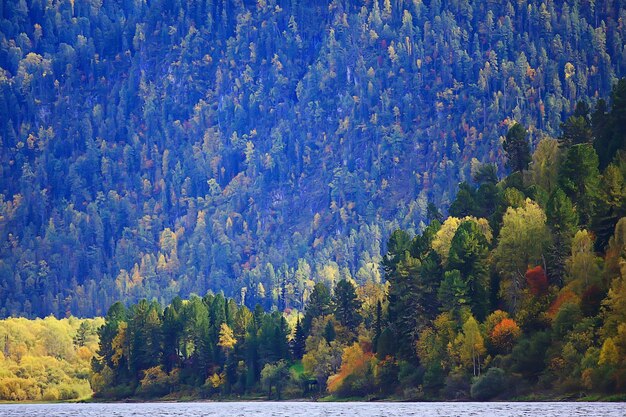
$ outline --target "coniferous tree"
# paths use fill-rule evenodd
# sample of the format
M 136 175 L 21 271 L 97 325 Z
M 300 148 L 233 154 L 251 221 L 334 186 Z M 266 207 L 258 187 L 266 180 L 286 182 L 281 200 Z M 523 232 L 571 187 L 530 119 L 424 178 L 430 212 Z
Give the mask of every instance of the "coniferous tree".
M 596 204 L 595 212 L 592 219 L 591 228 L 596 233 L 596 247 L 599 251 L 603 251 L 607 246 L 619 219 L 626 216 L 626 182 L 623 177 L 626 172 L 626 153 L 619 151 L 616 162 L 619 164 L 610 164 L 605 170 L 603 174 Z
M 307 305 L 305 311 L 303 326 L 305 333 L 309 333 L 313 319 L 322 316 L 329 314 L 331 311 L 331 296 L 328 287 L 323 283 L 320 282 L 315 284 Z
M 324 338 L 329 345 L 330 345 L 330 343 L 334 341 L 336 337 L 336 333 L 334 325 L 332 320 L 328 320 L 324 328 L 324 332 L 323 334 Z
M 520 172 L 526 169 L 531 160 L 530 147 L 527 137 L 527 131 L 521 124 L 515 123 L 507 132 L 503 147 L 507 157 L 507 167 L 513 172 Z
M 349 280 L 342 279 L 336 285 L 332 299 L 332 306 L 334 315 L 341 325 L 346 327 L 353 332 L 356 332 L 358 325 L 362 322 L 362 318 L 359 312 L 362 303 L 357 298 L 355 286 Z
M 599 194 L 600 180 L 600 175 L 598 169 L 598 157 L 593 147 L 589 144 L 581 144 L 570 147 L 563 160 L 559 174 L 559 186 L 572 201 L 575 205 L 577 211 L 582 225 L 589 226 L 594 215 Z
M 291 347 L 292 355 L 294 359 L 298 360 L 302 359 L 302 357 L 305 352 L 305 348 L 306 336 L 304 332 L 303 328 L 301 324 L 300 317 L 298 316 L 296 324 L 295 331 L 292 342 Z
M 552 232 L 553 240 L 548 252 L 549 261 L 547 265 L 547 273 L 551 281 L 559 285 L 563 285 L 563 279 L 565 272 L 565 262 L 570 252 L 571 242 L 578 225 L 578 216 L 571 201 L 560 188 L 557 188 L 550 197 L 547 204 L 546 211 L 547 221 Z
M 623 128 L 626 122 L 626 79 L 620 79 L 613 88 L 611 95 L 611 110 L 607 115 L 606 110 L 606 103 L 603 101 L 598 103 L 596 111 L 593 118 L 594 128 L 597 132 L 594 147 L 598 156 L 599 168 L 603 169 L 609 165 L 618 151 L 626 149 L 626 135 Z
M 376 352 L 379 339 L 382 332 L 382 305 L 381 300 L 377 300 L 376 313 L 374 325 L 374 335 L 372 340 L 372 344 L 374 352 Z
M 484 235 L 479 229 L 475 222 L 471 221 L 465 221 L 459 226 L 452 241 L 448 263 L 449 268 L 458 270 L 467 287 L 467 292 L 468 302 L 474 315 L 481 320 L 485 318 L 488 312 L 489 275 L 489 269 L 487 261 L 488 255 L 488 243 Z

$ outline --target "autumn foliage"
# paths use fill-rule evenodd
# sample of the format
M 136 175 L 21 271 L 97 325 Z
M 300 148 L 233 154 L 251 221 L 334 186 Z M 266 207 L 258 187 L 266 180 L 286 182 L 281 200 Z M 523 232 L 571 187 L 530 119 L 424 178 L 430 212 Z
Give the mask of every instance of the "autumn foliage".
M 374 355 L 370 352 L 364 352 L 359 343 L 356 343 L 344 349 L 342 357 L 342 364 L 338 373 L 329 377 L 327 385 L 328 391 L 332 394 L 336 394 L 344 396 L 349 395 L 362 395 L 367 392 L 367 387 L 368 383 L 373 383 L 373 366 Z
M 577 295 L 572 291 L 567 289 L 563 289 L 559 294 L 555 300 L 548 309 L 548 313 L 549 317 L 554 318 L 561 308 L 564 305 L 568 303 L 577 303 L 578 299 Z
M 515 343 L 522 333 L 520 328 L 514 320 L 509 318 L 503 318 L 493 329 L 490 335 L 490 340 L 493 347 L 499 352 L 506 353 L 511 351 Z
M 101 319 L 80 320 L 73 317 L 60 320 L 53 317 L 43 319 L 29 320 L 22 318 L 11 318 L 0 321 L 0 401 L 47 401 L 70 400 L 88 397 L 93 392 L 88 379 L 91 360 L 97 348 L 98 339 L 95 330 L 102 323 Z
M 538 296 L 545 295 L 548 289 L 548 279 L 546 274 L 544 270 L 541 266 L 537 266 L 526 271 L 525 277 L 528 287 L 530 291 L 534 296 Z

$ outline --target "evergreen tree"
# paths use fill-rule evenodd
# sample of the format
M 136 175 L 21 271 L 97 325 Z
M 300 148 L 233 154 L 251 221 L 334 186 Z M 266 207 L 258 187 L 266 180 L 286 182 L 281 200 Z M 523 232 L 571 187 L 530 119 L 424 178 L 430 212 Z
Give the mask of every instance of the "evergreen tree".
M 316 283 L 310 296 L 306 308 L 303 323 L 303 329 L 307 335 L 310 331 L 313 319 L 319 317 L 330 314 L 331 310 L 331 297 L 329 289 L 324 283 L 319 282 Z
M 547 274 L 551 281 L 559 285 L 563 285 L 563 279 L 565 271 L 565 262 L 570 253 L 571 243 L 573 237 L 578 228 L 578 216 L 571 201 L 560 188 L 557 188 L 550 197 L 547 204 L 546 211 L 547 221 L 552 232 L 553 240 L 548 252 L 549 262 L 547 266 Z
M 596 246 L 599 251 L 604 251 L 619 219 L 626 216 L 626 182 L 624 179 L 624 173 L 626 173 L 626 152 L 619 152 L 616 160 L 621 167 L 615 164 L 610 164 L 602 175 L 601 186 L 599 190 L 596 208 L 591 224 L 591 229 L 596 233 Z
M 448 267 L 459 271 L 467 289 L 468 304 L 470 305 L 473 314 L 481 320 L 485 318 L 488 312 L 489 290 L 490 286 L 489 279 L 488 254 L 488 243 L 484 235 L 478 227 L 476 223 L 472 221 L 464 221 L 458 228 L 452 241 L 449 256 Z
M 382 332 L 382 305 L 381 300 L 377 300 L 376 313 L 374 325 L 374 335 L 372 339 L 372 344 L 374 352 L 378 351 L 377 350 L 377 346 Z
M 527 131 L 521 124 L 515 123 L 509 130 L 506 135 L 506 138 L 503 144 L 503 147 L 507 157 L 507 166 L 511 172 L 520 172 L 526 169 L 531 160 L 530 149 L 530 145 L 527 139 Z
M 623 127 L 626 123 L 626 79 L 620 79 L 614 86 L 611 95 L 611 111 L 607 114 L 605 113 L 606 105 L 604 102 L 598 103 L 596 113 L 594 113 L 594 127 L 597 131 L 596 139 L 594 143 L 594 147 L 598 156 L 599 168 L 603 169 L 609 165 L 619 150 L 626 150 L 626 134 Z
M 559 140 L 560 146 L 567 148 L 573 145 L 588 143 L 591 144 L 594 140 L 590 122 L 586 116 L 575 116 L 573 115 L 568 118 L 565 123 L 561 124 L 562 134 Z
M 336 337 L 336 333 L 334 325 L 332 320 L 328 320 L 324 328 L 324 335 L 323 333 L 324 338 L 329 345 L 330 345 L 330 343 L 334 341 Z
M 572 201 L 574 203 L 582 225 L 589 226 L 595 211 L 599 193 L 600 181 L 600 175 L 598 169 L 598 157 L 593 147 L 589 144 L 579 144 L 569 148 L 562 163 L 559 175 L 559 186 Z
M 345 279 L 341 279 L 337 284 L 335 288 L 332 300 L 333 313 L 340 324 L 344 326 L 355 333 L 358 326 L 362 321 L 362 318 L 359 312 L 362 303 L 357 298 L 355 285 Z
M 476 200 L 476 193 L 473 187 L 468 182 L 462 182 L 459 186 L 455 199 L 450 205 L 449 214 L 455 217 L 464 217 L 474 215 L 478 210 L 478 206 Z
M 301 324 L 300 317 L 298 316 L 296 324 L 295 331 L 291 345 L 291 350 L 293 358 L 297 360 L 300 360 L 305 352 L 305 346 L 306 336 L 304 332 L 303 328 Z

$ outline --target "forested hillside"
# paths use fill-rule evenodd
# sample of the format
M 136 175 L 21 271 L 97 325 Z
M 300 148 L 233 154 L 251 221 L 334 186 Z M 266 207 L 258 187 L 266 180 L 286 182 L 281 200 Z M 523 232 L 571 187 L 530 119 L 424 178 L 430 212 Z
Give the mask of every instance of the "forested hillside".
M 315 397 L 421 400 L 560 399 L 625 399 L 626 389 L 626 151 L 615 149 L 624 143 L 623 138 L 626 80 L 620 80 L 613 93 L 614 108 L 603 116 L 603 135 L 593 134 L 600 114 L 589 115 L 583 105 L 566 121 L 562 137 L 542 139 L 531 155 L 524 127 L 515 123 L 507 133 L 504 144 L 510 176 L 498 181 L 495 165 L 480 165 L 473 173 L 471 182 L 462 183 L 445 219 L 437 213 L 423 232 L 414 236 L 400 229 L 391 233 L 383 263 L 386 283 L 357 286 L 352 280 L 342 279 L 332 286 L 316 282 L 302 314 L 295 311 L 266 313 L 259 304 L 253 311 L 220 294 L 174 300 L 163 310 L 157 302 L 144 300 L 127 308 L 119 302 L 111 307 L 99 332 L 100 340 L 92 379 L 97 395 L 116 399 L 132 396 L 178 398 L 211 398 L 267 395 L 268 399 Z
M 501 140 L 515 121 L 527 127 L 533 149 L 544 133 L 559 137 L 562 122 L 582 99 L 595 110 L 597 97 L 607 97 L 616 78 L 626 73 L 624 7 L 617 1 L 367 1 L 104 1 L 10 0 L 0 4 L 0 315 L 102 315 L 114 301 L 154 297 L 165 305 L 177 294 L 203 293 L 218 289 L 249 306 L 302 309 L 316 281 L 332 285 L 344 277 L 362 283 L 380 281 L 383 243 L 399 227 L 411 234 L 422 232 L 436 206 L 446 211 L 461 181 L 470 180 L 479 162 L 496 164 L 495 176 L 502 178 L 507 171 Z M 610 102 L 593 114 L 604 115 L 614 103 Z

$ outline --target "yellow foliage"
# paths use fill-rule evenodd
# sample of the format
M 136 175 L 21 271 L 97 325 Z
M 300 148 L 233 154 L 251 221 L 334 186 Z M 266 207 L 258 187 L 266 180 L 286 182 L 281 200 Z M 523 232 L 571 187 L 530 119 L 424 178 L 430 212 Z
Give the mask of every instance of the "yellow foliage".
M 233 348 L 237 341 L 234 336 L 232 329 L 225 323 L 222 323 L 220 327 L 219 339 L 218 346 L 222 347 L 225 350 L 229 350 Z
M 578 294 L 582 292 L 591 285 L 600 281 L 602 272 L 601 267 L 601 259 L 595 255 L 594 246 L 594 237 L 586 230 L 581 230 L 576 233 L 572 242 L 571 256 L 567 261 L 566 266 L 568 274 L 568 283 L 572 284 L 568 286 Z
M 85 334 L 83 346 L 77 346 L 73 341 L 82 323 L 87 323 L 89 328 L 94 330 L 103 323 L 101 319 L 91 320 L 82 320 L 72 317 L 59 320 L 53 317 L 42 319 L 30 320 L 23 318 L 11 318 L 0 321 L 0 401 L 64 400 L 88 397 L 92 392 L 87 376 L 90 360 L 98 343 L 96 334 Z
M 222 373 L 223 374 L 214 373 L 207 378 L 206 384 L 209 385 L 214 388 L 218 388 L 223 385 L 225 379 L 225 375 Z
M 446 265 L 452 241 L 460 224 L 466 221 L 472 221 L 476 223 L 479 229 L 485 237 L 488 243 L 490 243 L 493 237 L 491 229 L 487 220 L 483 218 L 479 219 L 473 216 L 467 216 L 461 219 L 451 216 L 446 219 L 439 230 L 436 234 L 432 243 L 432 247 L 440 256 L 444 265 Z
M 126 348 L 127 344 L 126 337 L 126 332 L 128 325 L 126 322 L 120 322 L 117 335 L 116 335 L 111 344 L 111 346 L 114 352 L 112 359 L 113 363 L 118 367 L 121 358 L 125 356 L 128 357 L 126 353 Z
M 600 353 L 600 357 L 598 363 L 600 365 L 606 364 L 611 365 L 617 365 L 620 360 L 620 356 L 617 348 L 612 338 L 607 338 L 604 342 Z
M 156 366 L 143 371 L 143 377 L 140 383 L 143 388 L 150 387 L 148 386 L 154 385 L 163 384 L 168 382 L 168 376 L 166 372 L 164 372 L 161 366 Z
M 350 375 L 361 377 L 365 377 L 367 372 L 370 368 L 370 364 L 373 358 L 373 354 L 370 352 L 364 352 L 359 343 L 354 343 L 354 344 L 345 348 L 342 355 L 342 363 L 339 371 L 336 375 L 331 375 L 328 379 L 327 385 L 329 393 L 334 393 L 338 391 L 346 378 Z

